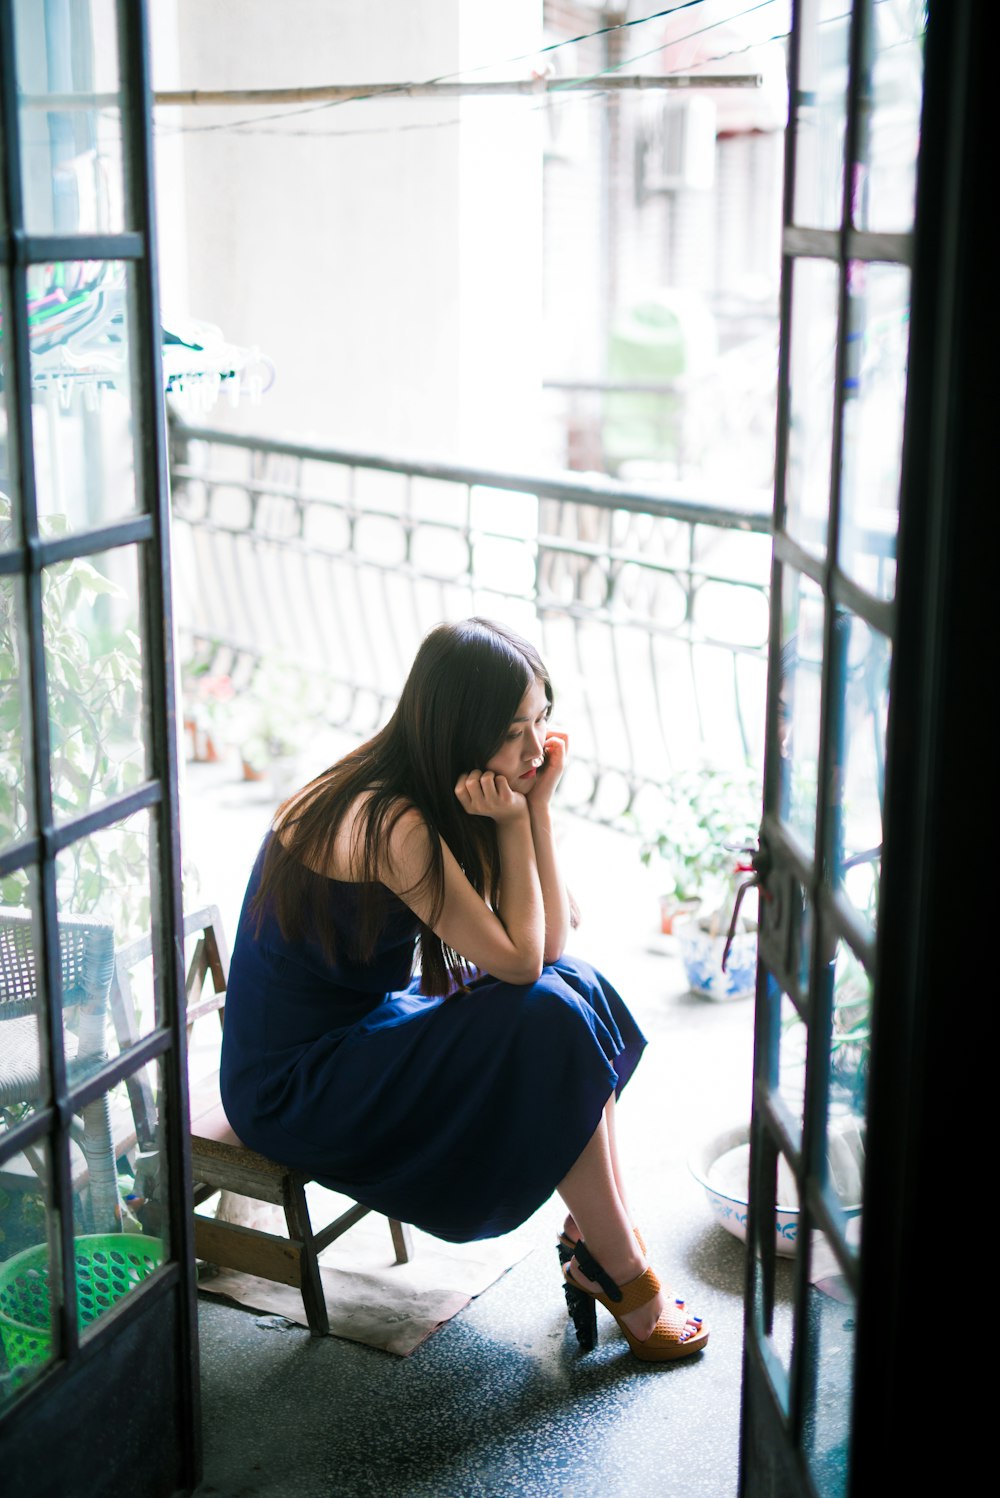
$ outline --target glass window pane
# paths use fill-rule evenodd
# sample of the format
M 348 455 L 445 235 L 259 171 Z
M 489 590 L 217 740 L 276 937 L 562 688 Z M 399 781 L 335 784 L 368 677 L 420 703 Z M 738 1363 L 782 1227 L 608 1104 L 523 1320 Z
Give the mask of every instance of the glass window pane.
M 118 232 L 126 227 L 122 162 L 122 127 L 115 0 L 93 0 L 59 10 L 59 21 L 53 25 L 49 8 L 32 0 L 16 0 L 14 14 L 25 225 L 30 233 Z
M 785 568 L 782 586 L 781 639 L 779 704 L 779 742 L 781 757 L 781 780 L 779 813 L 808 849 L 813 850 L 817 797 L 824 603 L 821 591 L 810 579 L 791 568 Z
M 130 355 L 133 321 L 129 270 L 122 261 L 71 262 L 31 266 L 28 278 L 33 443 L 38 514 L 48 520 L 47 534 L 93 527 L 135 513 L 138 506 L 132 423 Z
M 770 897 L 763 906 L 765 937 L 761 945 L 762 954 L 774 976 L 769 980 L 769 990 L 776 999 L 780 988 L 783 1000 L 793 1007 L 782 1011 L 782 1026 L 792 1019 L 793 1008 L 804 1017 L 808 1015 L 813 908 L 805 889 L 788 869 L 783 869 L 781 885 L 769 880 Z M 790 908 L 785 910 L 786 900 Z
M 47 1054 L 44 1042 L 45 989 L 41 963 L 37 961 L 38 941 L 37 919 L 38 899 L 37 870 L 28 866 L 0 881 L 0 1061 L 0 1128 L 11 1126 L 49 1096 Z
M 158 1022 L 153 949 L 136 956 L 135 967 L 113 974 L 115 952 L 150 935 L 155 843 L 153 816 L 146 810 L 73 843 L 58 856 L 56 869 L 63 973 L 63 1025 L 66 1060 L 71 1081 L 79 1081 L 150 1032 Z
M 838 265 L 827 260 L 799 259 L 794 266 L 790 320 L 789 413 L 785 482 L 786 530 L 805 547 L 822 556 L 827 543 L 835 385 L 839 280 Z
M 23 1392 L 56 1356 L 53 1333 L 54 1311 L 61 1299 L 58 1257 L 53 1255 L 58 1218 L 53 1209 L 49 1187 L 52 1177 L 49 1142 L 42 1138 L 25 1153 L 0 1166 L 0 1341 L 4 1356 L 0 1358 L 0 1413 Z
M 787 1415 L 787 1386 L 791 1371 L 794 1333 L 794 1300 L 796 1276 L 796 1261 L 799 1250 L 798 1195 L 793 1171 L 779 1150 L 774 1159 L 774 1171 L 767 1174 L 768 1184 L 761 1202 L 767 1213 L 766 1231 L 770 1232 L 773 1219 L 775 1239 L 775 1257 L 773 1261 L 773 1286 L 768 1286 L 768 1265 L 755 1253 L 754 1300 L 756 1331 L 774 1372 L 781 1370 L 776 1381 L 778 1394 Z
M 810 1287 L 808 1317 L 815 1355 L 814 1382 L 810 1390 L 804 1421 L 804 1443 L 815 1488 L 821 1498 L 843 1498 L 847 1485 L 855 1348 L 856 1308 L 852 1294 L 842 1275 L 834 1274 Z
M 825 990 L 820 1012 L 830 1014 L 829 1028 L 810 1035 L 809 1046 L 829 1048 L 829 1083 L 827 1091 L 826 1149 L 823 1185 L 840 1241 L 853 1251 L 858 1250 L 865 1170 L 866 1108 L 869 1069 L 873 986 L 863 964 L 848 943 L 826 928 L 821 932 L 822 962 L 818 980 Z M 818 1236 L 812 1269 L 813 1278 L 835 1263 L 832 1248 Z
M 9 344 L 9 326 L 7 343 L 4 339 L 5 311 L 10 305 L 6 267 L 0 266 L 0 551 L 5 551 L 17 546 L 19 542 L 18 496 L 15 492 L 15 468 L 13 443 L 15 439 L 14 425 L 9 412 L 10 382 L 6 375 Z
M 837 943 L 833 971 L 833 1014 L 831 1040 L 831 1076 L 827 1139 L 828 1183 L 843 1215 L 840 1225 L 844 1241 L 854 1249 L 858 1248 L 864 1181 L 866 1134 L 866 1109 L 870 1056 L 873 985 L 862 963 L 846 942 Z
M 32 767 L 30 749 L 30 691 L 26 655 L 26 624 L 23 586 L 19 575 L 0 576 L 0 852 L 32 832 L 35 825 Z M 5 881 L 0 881 L 0 904 L 17 903 L 4 888 Z M 4 527 L 0 510 L 0 533 Z
M 919 146 L 923 80 L 923 43 L 925 24 L 926 0 L 893 0 L 893 4 L 874 4 L 872 32 L 873 53 L 861 77 L 860 123 L 868 132 L 867 149 L 862 141 L 862 167 L 858 175 L 859 190 L 854 197 L 854 219 L 858 228 L 883 232 L 905 232 L 913 226 L 917 156 Z
M 157 1270 L 168 1253 L 168 1216 L 165 1148 L 158 1122 L 152 1142 L 143 1148 L 137 1140 L 125 1082 L 91 1103 L 78 1118 L 77 1141 L 73 1147 L 74 1230 L 76 1258 L 77 1303 L 82 1340 L 86 1338 L 102 1315 Z M 158 1107 L 161 1094 L 161 1069 L 149 1066 L 154 1104 Z
M 797 973 L 801 1009 L 806 1010 L 808 1006 L 812 952 L 812 938 L 814 915 L 812 901 L 804 895 L 800 919 L 796 951 L 797 959 Z
M 850 7 L 841 0 L 806 0 L 800 7 L 799 99 L 794 108 L 796 142 L 795 191 L 793 214 L 795 224 L 818 228 L 832 228 L 840 225 L 842 211 L 849 51 Z
M 842 611 L 838 615 L 838 629 L 844 629 L 845 672 L 840 720 L 839 766 L 835 783 L 842 791 L 839 846 L 834 843 L 838 877 L 846 894 L 874 932 L 876 926 L 882 843 L 882 824 L 885 778 L 885 744 L 889 705 L 890 641 L 858 618 Z
M 792 1001 L 787 994 L 782 994 L 780 1005 L 780 1043 L 779 1068 L 777 1090 L 801 1131 L 804 1121 L 807 1044 L 806 1025 Z
M 851 262 L 848 268 L 848 309 L 849 329 L 844 400 L 842 463 L 842 502 L 839 561 L 846 572 L 877 598 L 891 598 L 894 591 L 899 492 L 909 335 L 910 273 L 905 267 Z
M 146 768 L 146 712 L 143 688 L 143 660 L 139 633 L 141 614 L 139 548 L 125 547 L 83 559 L 77 558 L 48 567 L 43 572 L 44 635 L 50 734 L 52 797 L 57 822 L 92 809 L 113 796 L 130 790 L 143 780 Z

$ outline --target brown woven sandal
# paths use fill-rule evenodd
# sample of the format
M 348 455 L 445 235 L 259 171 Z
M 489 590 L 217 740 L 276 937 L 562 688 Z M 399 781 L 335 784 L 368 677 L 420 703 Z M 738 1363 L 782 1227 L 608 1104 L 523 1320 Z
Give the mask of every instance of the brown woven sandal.
M 614 1283 L 581 1242 L 577 1244 L 574 1257 L 581 1272 L 601 1286 L 601 1291 L 594 1292 L 579 1284 L 573 1275 L 570 1262 L 563 1265 L 567 1303 L 580 1345 L 588 1351 L 596 1344 L 596 1303 L 600 1302 L 616 1319 L 634 1355 L 643 1361 L 658 1362 L 680 1359 L 701 1351 L 708 1341 L 709 1331 L 700 1318 L 687 1316 L 682 1299 L 665 1308 L 648 1338 L 639 1340 L 621 1318 L 651 1301 L 661 1289 L 657 1276 L 649 1267 L 633 1280 L 620 1287 Z M 696 1323 L 697 1331 L 688 1331 L 688 1321 Z

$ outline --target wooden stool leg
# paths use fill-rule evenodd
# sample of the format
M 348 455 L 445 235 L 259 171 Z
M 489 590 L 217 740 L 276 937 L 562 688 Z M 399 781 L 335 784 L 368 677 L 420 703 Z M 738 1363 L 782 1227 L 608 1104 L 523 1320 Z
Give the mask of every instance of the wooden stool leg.
M 396 1264 L 408 1263 L 413 1257 L 413 1246 L 411 1232 L 409 1226 L 394 1219 L 389 1219 L 389 1223 L 395 1255 Z
M 290 1238 L 302 1243 L 300 1290 L 310 1332 L 315 1336 L 327 1336 L 330 1331 L 328 1315 L 303 1182 L 290 1176 L 287 1183 L 284 1210 Z

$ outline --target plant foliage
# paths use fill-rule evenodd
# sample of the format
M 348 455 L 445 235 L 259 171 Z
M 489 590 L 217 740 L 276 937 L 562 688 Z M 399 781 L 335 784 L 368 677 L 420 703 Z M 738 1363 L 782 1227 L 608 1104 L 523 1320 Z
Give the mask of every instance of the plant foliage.
M 141 651 L 127 593 L 86 558 L 73 558 L 45 569 L 42 603 L 52 802 L 56 818 L 65 821 L 137 786 L 145 773 L 145 753 L 140 735 L 144 715 Z M 58 858 L 57 877 L 60 908 L 79 914 L 97 912 L 113 918 L 119 943 L 149 927 L 149 837 L 144 814 L 72 843 Z M 29 833 L 35 819 L 25 753 L 30 690 L 18 616 L 18 596 L 12 584 L 0 589 L 0 838 L 7 844 Z M 30 875 L 24 868 L 0 880 L 0 902 L 10 905 L 29 903 Z M 9 530 L 9 501 L 0 495 L 0 533 Z M 46 536 L 65 533 L 65 521 L 58 517 L 46 521 Z
M 671 776 L 662 789 L 669 805 L 662 828 L 643 842 L 639 853 L 645 865 L 661 867 L 663 878 L 662 893 L 679 901 L 698 900 L 713 910 L 728 900 L 738 879 L 736 848 L 755 842 L 761 814 L 761 787 L 759 774 L 748 767 L 721 769 L 704 767 L 681 771 Z

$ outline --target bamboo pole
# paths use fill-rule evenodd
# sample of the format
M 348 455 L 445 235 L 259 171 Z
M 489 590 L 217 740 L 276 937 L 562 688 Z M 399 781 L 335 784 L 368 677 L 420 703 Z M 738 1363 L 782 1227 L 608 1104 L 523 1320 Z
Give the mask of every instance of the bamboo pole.
M 492 81 L 399 82 L 393 83 L 335 84 L 267 89 L 197 90 L 158 90 L 153 95 L 154 105 L 165 107 L 207 107 L 296 105 L 304 103 L 347 102 L 381 97 L 440 98 L 558 95 L 565 92 L 612 92 L 666 90 L 690 91 L 719 88 L 759 89 L 763 82 L 760 74 L 670 75 L 617 75 L 568 78 L 535 78 Z M 18 100 L 20 108 L 56 111 L 120 107 L 122 97 L 116 92 L 74 92 L 24 95 Z

